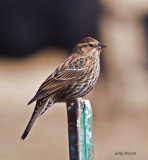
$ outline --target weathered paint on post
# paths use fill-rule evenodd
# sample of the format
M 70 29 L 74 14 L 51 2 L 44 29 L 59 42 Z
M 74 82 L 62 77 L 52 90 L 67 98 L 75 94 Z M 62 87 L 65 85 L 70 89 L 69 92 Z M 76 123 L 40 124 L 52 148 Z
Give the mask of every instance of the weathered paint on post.
M 69 144 L 70 160 L 94 160 L 93 141 L 92 121 L 92 113 L 91 106 L 89 100 L 84 100 L 80 99 L 67 104 L 68 122 L 69 140 Z M 85 109 L 84 107 L 85 105 Z

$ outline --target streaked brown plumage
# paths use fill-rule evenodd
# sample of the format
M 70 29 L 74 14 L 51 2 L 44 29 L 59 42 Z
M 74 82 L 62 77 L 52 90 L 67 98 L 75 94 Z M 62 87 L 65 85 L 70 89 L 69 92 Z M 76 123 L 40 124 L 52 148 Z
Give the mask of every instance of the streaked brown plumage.
M 94 86 L 99 76 L 100 68 L 100 57 L 101 48 L 102 48 L 106 47 L 100 43 L 96 40 L 90 37 L 85 37 L 87 38 L 82 39 L 75 47 L 73 51 L 71 56 L 70 56 L 51 74 L 40 87 L 35 95 L 28 104 L 30 104 L 35 101 L 37 101 L 36 106 L 33 113 L 31 118 L 21 138 L 22 139 L 24 140 L 28 134 L 31 128 L 38 117 L 42 115 L 45 111 L 55 103 L 58 102 L 69 102 L 73 100 L 84 96 L 89 93 L 89 92 Z

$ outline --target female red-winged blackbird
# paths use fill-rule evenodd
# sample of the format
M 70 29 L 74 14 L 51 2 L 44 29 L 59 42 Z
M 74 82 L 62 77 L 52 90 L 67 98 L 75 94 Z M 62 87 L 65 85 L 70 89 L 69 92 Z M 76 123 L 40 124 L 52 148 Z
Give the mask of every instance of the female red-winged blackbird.
M 36 106 L 33 113 L 31 118 L 21 138 L 22 139 L 24 140 L 37 118 L 42 115 L 45 111 L 55 103 L 58 102 L 70 102 L 77 98 L 84 97 L 93 88 L 96 83 L 99 76 L 100 70 L 100 53 L 102 48 L 107 47 L 100 43 L 96 40 L 90 37 L 85 37 L 87 38 L 82 39 L 75 47 L 72 52 L 72 55 L 67 58 L 54 72 L 50 75 L 40 87 L 35 95 L 28 104 L 30 104 L 35 101 L 37 101 Z

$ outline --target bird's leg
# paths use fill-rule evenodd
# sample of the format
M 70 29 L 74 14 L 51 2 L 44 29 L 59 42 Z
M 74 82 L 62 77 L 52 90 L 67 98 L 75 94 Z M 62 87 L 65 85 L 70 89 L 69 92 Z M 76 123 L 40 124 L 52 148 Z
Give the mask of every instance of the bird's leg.
M 82 112 L 81 115 L 84 111 L 86 106 L 85 105 L 84 101 L 81 102 L 82 106 Z
M 71 102 L 67 102 L 68 109 L 67 107 L 68 111 L 73 111 L 73 109 L 75 105 L 75 104 L 72 100 Z
M 81 104 L 82 108 L 82 113 L 81 114 L 84 112 L 85 108 L 86 107 L 84 102 L 82 98 L 77 98 L 77 102 L 78 100 Z

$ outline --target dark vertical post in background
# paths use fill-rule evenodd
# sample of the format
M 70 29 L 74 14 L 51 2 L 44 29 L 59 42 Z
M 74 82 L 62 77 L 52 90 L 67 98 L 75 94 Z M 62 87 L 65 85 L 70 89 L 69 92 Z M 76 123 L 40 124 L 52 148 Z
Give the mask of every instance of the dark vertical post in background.
M 93 140 L 92 121 L 92 113 L 91 106 L 89 100 L 84 100 L 80 99 L 82 100 L 76 100 L 72 102 L 67 104 L 68 122 L 69 140 L 69 146 L 70 160 L 94 160 Z

